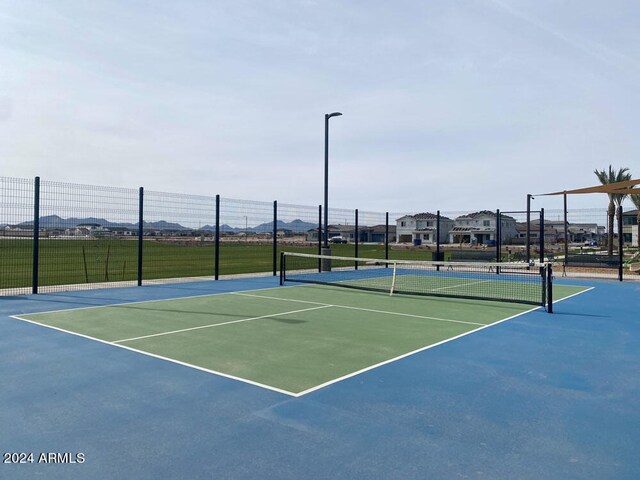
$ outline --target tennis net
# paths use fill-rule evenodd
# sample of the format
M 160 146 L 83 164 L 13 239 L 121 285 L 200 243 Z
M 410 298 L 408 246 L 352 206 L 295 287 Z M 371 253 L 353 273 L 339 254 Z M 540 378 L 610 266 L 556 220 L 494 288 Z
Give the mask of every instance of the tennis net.
M 550 264 L 466 262 L 435 262 L 342 257 L 283 252 L 281 256 L 280 285 L 290 282 L 321 284 L 395 294 L 424 295 L 511 302 L 545 306 L 548 312 L 552 312 L 552 273 Z

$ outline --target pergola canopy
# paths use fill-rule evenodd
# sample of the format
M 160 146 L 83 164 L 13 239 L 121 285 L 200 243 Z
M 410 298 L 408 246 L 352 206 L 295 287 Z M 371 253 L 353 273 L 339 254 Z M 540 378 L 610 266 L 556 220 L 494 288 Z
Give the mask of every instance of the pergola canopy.
M 565 195 L 566 194 L 579 194 L 602 193 L 635 194 L 640 194 L 640 188 L 634 188 L 635 185 L 640 185 L 640 179 L 635 180 L 631 180 L 603 185 L 598 185 L 596 186 L 563 191 L 539 194 L 535 196 Z

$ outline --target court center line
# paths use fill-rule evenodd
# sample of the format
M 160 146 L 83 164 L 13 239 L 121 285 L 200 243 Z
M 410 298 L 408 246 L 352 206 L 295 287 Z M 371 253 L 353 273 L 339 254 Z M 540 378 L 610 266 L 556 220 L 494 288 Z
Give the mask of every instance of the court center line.
M 233 292 L 232 295 L 246 296 L 251 297 L 284 301 L 329 306 L 346 309 L 356 310 L 389 315 L 402 316 L 414 318 L 425 319 L 445 322 L 458 323 L 479 326 L 483 326 L 487 324 L 459 320 L 449 319 L 412 314 L 397 312 L 393 312 L 366 308 L 335 304 L 327 304 L 319 302 L 274 297 L 259 295 L 255 295 L 237 292 Z
M 465 286 L 475 285 L 476 284 L 489 282 L 491 280 L 481 280 L 473 282 L 468 282 L 452 285 L 446 286 L 433 289 L 429 289 L 429 291 L 437 291 L 447 289 L 455 288 Z
M 211 328 L 226 325 L 250 321 L 298 313 L 331 307 L 334 305 L 324 305 L 305 309 L 284 312 L 236 320 L 226 322 L 193 327 L 171 331 L 141 336 L 118 340 L 111 342 L 116 344 L 131 341 L 155 337 L 179 333 L 201 329 L 207 328 Z

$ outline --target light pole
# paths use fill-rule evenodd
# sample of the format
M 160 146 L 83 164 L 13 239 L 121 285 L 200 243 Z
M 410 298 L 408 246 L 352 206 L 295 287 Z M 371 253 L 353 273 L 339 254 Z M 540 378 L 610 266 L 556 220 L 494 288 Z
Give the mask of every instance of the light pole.
M 328 150 L 329 120 L 330 118 L 343 115 L 339 112 L 334 112 L 329 114 L 325 114 L 325 135 L 324 158 L 325 162 L 324 175 L 324 246 L 325 250 L 329 248 L 328 239 L 328 166 Z M 327 254 L 331 252 L 323 252 Z

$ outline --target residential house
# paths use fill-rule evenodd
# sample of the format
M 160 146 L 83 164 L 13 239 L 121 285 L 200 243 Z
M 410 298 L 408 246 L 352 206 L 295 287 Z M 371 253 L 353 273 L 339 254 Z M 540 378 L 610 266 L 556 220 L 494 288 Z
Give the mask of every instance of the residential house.
M 568 243 L 589 243 L 593 242 L 600 243 L 606 239 L 606 228 L 595 223 L 572 223 L 568 222 L 567 227 Z M 565 243 L 564 220 L 545 220 L 545 232 L 547 228 L 554 228 L 557 232 L 557 239 L 551 243 Z M 539 220 L 537 219 L 532 222 L 531 230 L 539 230 Z
M 497 216 L 496 212 L 484 210 L 460 216 L 455 219 L 455 225 L 449 233 L 449 239 L 450 243 L 458 243 L 485 244 L 495 242 L 496 238 Z M 516 219 L 507 215 L 501 215 L 501 242 L 508 243 L 513 239 L 518 237 L 518 233 L 516 229 Z
M 638 245 L 639 226 L 638 223 L 638 209 L 634 210 L 623 212 L 623 239 L 624 243 L 634 246 Z
M 437 243 L 436 234 L 437 236 L 437 215 L 432 213 L 427 212 L 413 215 L 406 215 L 396 219 L 396 243 L 418 242 L 426 244 L 433 244 Z M 454 221 L 446 216 L 440 216 L 440 226 L 439 239 L 441 243 L 447 243 L 449 232 L 454 226 Z
M 563 238 L 564 232 L 560 232 L 554 225 L 547 225 L 545 222 L 544 237 L 544 241 L 546 245 L 558 243 L 559 239 Z M 517 236 L 512 239 L 509 243 L 516 245 L 526 245 L 527 231 L 527 222 L 517 222 L 516 225 Z M 530 244 L 539 244 L 540 234 L 540 230 L 539 223 L 531 223 L 529 232 Z
M 384 243 L 386 234 L 386 225 L 376 225 L 371 227 L 365 226 L 359 226 L 358 231 L 358 243 Z M 341 236 L 345 238 L 350 242 L 355 242 L 355 225 L 329 225 L 329 238 L 337 236 Z M 305 241 L 312 242 L 318 241 L 318 228 L 308 230 L 305 234 Z M 392 242 L 395 240 L 396 232 L 396 227 L 389 224 L 389 241 Z

